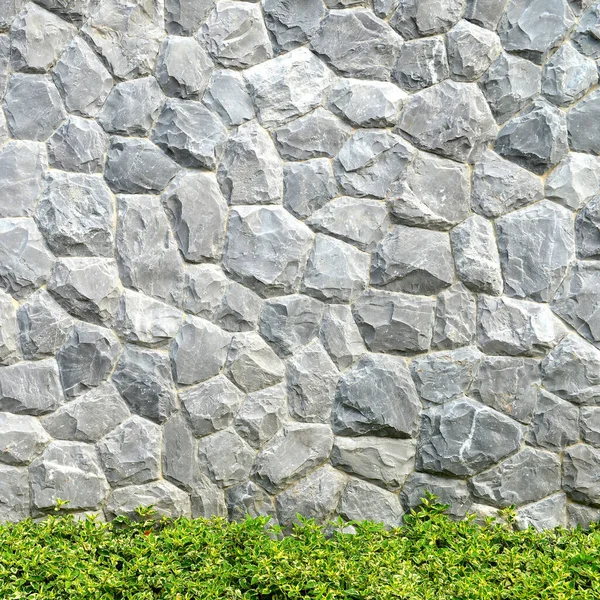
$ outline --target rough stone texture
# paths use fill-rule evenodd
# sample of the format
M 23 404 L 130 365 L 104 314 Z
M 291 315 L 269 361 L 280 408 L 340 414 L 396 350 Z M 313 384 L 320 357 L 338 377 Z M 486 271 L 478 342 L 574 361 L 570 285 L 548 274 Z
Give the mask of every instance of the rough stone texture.
M 0 462 L 16 466 L 29 464 L 35 457 L 41 453 L 45 446 L 50 440 L 49 436 L 36 418 L 31 416 L 15 415 L 8 413 L 0 413 Z
M 348 520 L 368 520 L 383 523 L 387 528 L 397 527 L 401 525 L 404 512 L 401 506 L 397 495 L 373 485 L 359 480 L 351 480 L 344 489 L 338 510 L 341 516 Z
M 4 292 L 0 292 L 0 365 L 9 365 L 19 361 L 19 327 L 17 321 L 17 312 L 15 304 L 12 298 Z
M 346 369 L 362 355 L 366 353 L 366 348 L 351 311 L 349 307 L 342 305 L 331 305 L 324 308 L 321 325 L 320 334 L 321 342 L 340 371 Z
M 288 51 L 304 44 L 317 30 L 321 20 L 325 14 L 325 7 L 322 0 L 306 0 L 302 2 L 289 2 L 289 0 L 265 0 L 263 8 L 266 25 L 276 40 L 278 47 L 282 50 Z
M 444 290 L 438 297 L 435 312 L 435 319 L 433 329 L 432 348 L 439 349 L 450 349 L 468 345 L 474 340 L 476 325 L 476 298 L 461 282 Z
M 581 209 L 600 191 L 600 177 L 599 172 L 600 162 L 597 157 L 582 153 L 571 152 L 561 162 L 547 177 L 545 185 L 545 193 L 546 197 L 574 211 Z
M 409 39 L 417 37 L 424 37 L 448 31 L 461 17 L 466 5 L 465 0 L 399 0 L 397 8 L 391 19 L 392 26 L 401 33 L 404 38 Z
M 215 70 L 205 93 L 203 100 L 204 104 L 218 115 L 227 127 L 239 125 L 253 118 L 255 113 L 251 98 L 247 91 L 243 78 L 236 70 Z M 189 71 L 186 63 L 185 72 L 187 76 Z
M 448 78 L 450 73 L 447 56 L 446 45 L 442 37 L 435 37 L 409 41 L 401 46 L 397 62 L 392 76 L 405 91 L 416 91 L 429 87 Z
M 575 151 L 591 153 L 596 154 L 600 154 L 600 143 L 593 134 L 590 129 L 600 113 L 600 92 L 595 90 L 583 99 L 569 111 L 568 118 L 568 130 L 571 149 Z
M 533 419 L 529 437 L 532 444 L 556 452 L 561 452 L 567 447 L 579 441 L 579 411 L 575 406 L 541 389 Z M 586 436 L 586 413 L 582 418 L 582 437 L 586 442 L 588 437 L 593 438 L 593 435 Z
M 600 452 L 593 448 L 584 444 L 578 444 L 566 450 L 563 461 L 563 488 L 571 498 L 576 501 L 597 506 L 600 505 L 600 488 L 596 474 L 600 460 Z
M 141 485 L 134 485 L 116 489 L 112 492 L 106 502 L 105 511 L 106 517 L 110 520 L 122 514 L 132 519 L 139 518 L 135 509 L 141 506 L 153 506 L 155 511 L 153 519 L 159 520 L 164 517 L 172 519 L 183 516 L 189 517 L 191 510 L 190 499 L 187 493 L 167 481 L 162 480 Z

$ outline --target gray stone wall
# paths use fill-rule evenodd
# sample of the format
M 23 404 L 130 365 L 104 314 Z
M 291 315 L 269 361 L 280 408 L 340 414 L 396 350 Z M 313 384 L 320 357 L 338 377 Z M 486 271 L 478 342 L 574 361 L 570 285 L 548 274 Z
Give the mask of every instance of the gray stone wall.
M 265 514 L 289 528 L 297 512 L 318 519 L 374 519 L 395 526 L 429 489 L 451 505 L 451 515 L 488 514 L 517 504 L 519 524 L 541 527 L 600 519 L 600 89 L 600 4 L 584 0 L 163 0 L 0 0 L 0 421 L 0 522 L 45 515 L 61 498 L 72 513 L 100 512 L 107 518 L 153 503 L 161 514 L 195 516 Z

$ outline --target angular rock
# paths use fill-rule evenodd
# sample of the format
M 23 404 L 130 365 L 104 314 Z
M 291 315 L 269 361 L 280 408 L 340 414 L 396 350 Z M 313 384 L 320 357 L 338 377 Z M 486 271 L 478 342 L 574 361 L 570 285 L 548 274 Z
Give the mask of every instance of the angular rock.
M 600 447 L 600 409 L 597 407 L 582 407 L 580 411 L 580 417 L 579 424 L 581 436 L 581 440 L 586 443 L 597 448 Z
M 492 30 L 496 29 L 503 14 L 508 0 L 467 0 L 467 6 L 465 18 L 473 22 L 482 27 Z
M 1 0 L 0 8 L 3 10 L 0 13 L 0 31 L 8 30 L 13 20 L 22 8 L 25 3 L 25 0 Z
M 600 59 L 600 40 L 598 40 L 598 19 L 600 16 L 600 7 L 594 2 L 583 14 L 577 26 L 571 36 L 571 41 L 579 52 L 596 60 Z
M 373 9 L 376 15 L 381 18 L 384 19 L 392 14 L 392 13 L 397 7 L 399 3 L 399 0 L 373 0 Z
M 575 224 L 575 230 L 577 238 L 577 254 L 578 258 L 600 258 L 600 195 L 591 200 L 584 210 L 580 212 L 577 216 Z
M 347 436 L 374 435 L 380 437 L 407 438 L 414 437 L 417 431 L 419 414 L 421 406 L 409 371 L 404 360 L 399 357 L 368 353 L 343 374 L 338 384 L 332 416 L 332 426 L 335 434 Z
M 231 332 L 252 331 L 256 329 L 263 306 L 263 300 L 256 294 L 241 284 L 234 282 L 229 282 L 222 299 L 221 304 L 217 309 L 214 315 L 215 322 L 223 329 Z
M 438 295 L 432 341 L 432 347 L 440 350 L 445 349 L 451 349 L 471 344 L 475 337 L 476 319 L 476 298 L 461 282 L 448 288 Z
M 92 0 L 40 0 L 39 4 L 40 4 L 49 10 L 59 14 L 65 19 L 72 22 L 76 25 L 79 26 L 85 18 L 87 18 L 95 7 L 95 2 Z
M 402 524 L 403 512 L 397 495 L 368 483 L 353 479 L 346 485 L 339 505 L 338 512 L 344 519 L 354 521 L 362 521 L 366 520 L 384 524 L 388 528 L 396 528 Z
M 285 0 L 265 0 L 263 7 L 266 25 L 274 37 L 278 47 L 286 52 L 306 43 L 311 36 L 316 32 L 325 13 L 325 7 L 321 0 L 308 0 L 298 3 Z
M 233 486 L 226 490 L 226 500 L 229 520 L 239 522 L 245 521 L 248 516 L 253 518 L 267 516 L 271 518 L 269 523 L 273 524 L 277 523 L 277 516 L 273 500 L 264 490 L 252 482 L 248 482 Z
M 600 114 L 600 91 L 596 90 L 588 95 L 569 111 L 567 118 L 568 122 L 568 129 L 570 146 L 572 150 L 594 154 L 600 154 L 600 142 L 593 134 L 593 124 L 597 122 L 598 117 Z
M 12 465 L 28 465 L 36 455 L 41 453 L 45 446 L 50 440 L 49 436 L 36 418 L 31 416 L 15 415 L 8 413 L 0 412 L 0 462 Z
M 230 127 L 239 125 L 253 118 L 255 114 L 251 98 L 246 89 L 245 83 L 241 75 L 233 70 L 215 70 L 203 99 L 204 104 L 212 111 L 218 115 L 226 126 Z
M 17 322 L 17 314 L 15 302 L 8 294 L 0 291 L 0 365 L 9 365 L 19 361 L 19 328 Z
M 10 39 L 8 35 L 0 35 L 0 99 L 3 98 L 9 73 L 10 57 Z M 3 0 L 2 8 L 9 2 L 13 3 L 13 0 Z M 3 14 L 0 18 L 4 18 Z M 2 28 L 0 22 L 0 30 Z M 20 2 L 23 0 L 17 0 Z
M 397 8 L 389 23 L 406 39 L 412 39 L 418 37 L 424 37 L 448 31 L 460 19 L 465 8 L 466 0 L 400 0 Z
M 187 312 L 211 321 L 221 305 L 223 296 L 229 285 L 229 281 L 219 266 L 206 264 L 187 265 L 185 276 L 183 299 L 183 309 Z
M 597 157 L 582 153 L 570 152 L 548 176 L 545 183 L 545 193 L 546 197 L 574 211 L 581 210 L 600 190 L 600 161 Z
M 595 506 L 600 506 L 600 486 L 596 475 L 600 466 L 600 451 L 584 444 L 579 444 L 565 450 L 563 461 L 563 488 L 572 500 Z
M 168 33 L 182 36 L 193 35 L 198 29 L 216 3 L 216 0 L 165 0 L 165 27 Z
M 529 433 L 529 441 L 534 445 L 555 452 L 562 452 L 567 447 L 579 441 L 579 410 L 569 403 L 541 389 Z
M 6 465 L 0 465 L 0 477 L 3 482 L 3 486 L 0 490 L 0 523 L 18 522 L 26 519 L 29 515 L 29 504 L 30 500 L 28 472 L 26 468 L 15 467 Z
M 567 503 L 567 527 L 571 528 L 575 528 L 578 526 L 585 530 L 589 529 L 591 524 L 594 523 L 600 522 L 600 510 L 595 508 L 580 505 L 573 503 Z
M 398 57 L 392 76 L 404 90 L 417 91 L 434 85 L 448 78 L 450 72 L 447 58 L 446 45 L 442 37 L 432 37 L 407 42 L 401 46 Z
M 566 513 L 567 505 L 565 493 L 559 493 L 542 500 L 520 508 L 517 512 L 517 517 L 515 522 L 517 529 L 525 529 L 532 527 L 539 531 L 560 527 L 564 527 L 566 522 Z
M 366 348 L 351 311 L 350 307 L 342 305 L 328 305 L 324 309 L 320 332 L 320 338 L 321 342 L 338 369 L 343 370 L 350 366 L 361 356 L 366 353 Z

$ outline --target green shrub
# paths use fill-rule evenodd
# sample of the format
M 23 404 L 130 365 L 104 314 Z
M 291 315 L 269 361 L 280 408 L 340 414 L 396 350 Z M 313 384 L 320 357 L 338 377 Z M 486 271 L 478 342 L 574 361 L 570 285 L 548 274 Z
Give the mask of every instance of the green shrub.
M 266 519 L 249 519 L 242 523 L 227 523 L 224 519 L 202 520 L 179 519 L 155 525 L 145 510 L 137 523 L 121 517 L 109 525 L 92 520 L 74 521 L 72 517 L 50 517 L 39 524 L 29 520 L 0 527 L 0 599 L 154 599 L 229 598 L 268 599 L 316 598 L 442 600 L 484 599 L 488 600 L 600 599 L 600 527 L 593 526 L 589 531 L 559 529 L 540 533 L 533 530 L 516 531 L 510 526 L 489 522 L 479 527 L 471 517 L 459 523 L 450 521 L 443 513 L 444 507 L 429 500 L 417 511 L 406 517 L 406 526 L 389 532 L 372 523 L 353 523 L 357 533 L 325 535 L 323 529 L 307 520 L 289 536 L 283 538 L 265 530 Z

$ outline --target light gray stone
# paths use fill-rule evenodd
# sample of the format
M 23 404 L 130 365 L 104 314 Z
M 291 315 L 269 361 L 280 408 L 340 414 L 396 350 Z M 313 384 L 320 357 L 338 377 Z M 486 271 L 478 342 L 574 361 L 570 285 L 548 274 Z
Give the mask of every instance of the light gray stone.
M 473 22 L 482 27 L 492 30 L 496 29 L 503 14 L 508 0 L 467 0 L 467 6 L 465 18 Z
M 31 416 L 15 415 L 10 413 L 0 412 L 0 462 L 12 465 L 27 465 L 41 452 L 50 440 L 49 436 L 36 418 Z
M 390 24 L 406 39 L 412 39 L 418 37 L 424 37 L 448 31 L 461 17 L 466 5 L 466 0 L 399 0 L 397 8 L 391 19 Z
M 168 33 L 178 35 L 193 35 L 198 29 L 216 3 L 216 0 L 165 0 L 165 27 Z
M 560 527 L 564 527 L 566 523 L 566 511 L 567 505 L 565 493 L 559 493 L 534 503 L 522 507 L 517 510 L 517 517 L 515 522 L 517 529 L 526 529 L 531 527 L 539 531 Z
M 567 449 L 564 454 L 563 463 L 563 488 L 572 500 L 595 506 L 600 506 L 600 487 L 597 476 L 598 469 L 600 465 L 600 451 L 585 444 L 579 444 Z
M 570 152 L 548 176 L 545 183 L 545 193 L 546 197 L 574 211 L 581 209 L 600 191 L 600 161 L 597 157 L 582 153 Z
M 575 151 L 584 152 L 595 154 L 600 154 L 600 143 L 593 134 L 594 126 L 600 114 L 600 92 L 597 89 L 585 97 L 575 106 L 570 110 L 567 117 L 568 121 L 569 140 L 571 149 Z
M 19 328 L 17 320 L 17 306 L 13 299 L 7 294 L 0 291 L 0 365 L 9 365 L 19 361 Z
M 229 127 L 239 125 L 253 118 L 255 114 L 253 105 L 242 76 L 237 71 L 220 69 L 214 72 L 203 99 L 205 105 L 219 116 L 225 125 Z
M 263 308 L 263 300 L 256 294 L 244 286 L 236 282 L 229 282 L 222 297 L 221 303 L 214 315 L 215 322 L 223 329 L 231 332 L 252 331 L 256 329 L 258 325 L 260 315 Z
M 591 524 L 594 523 L 600 522 L 600 510 L 595 508 L 580 505 L 573 503 L 568 503 L 566 508 L 567 514 L 567 527 L 572 528 L 580 527 L 585 530 L 589 529 Z
M 596 448 L 600 448 L 600 408 L 596 407 L 582 407 L 580 411 L 580 418 L 579 422 L 581 437 L 582 441 Z
M 541 389 L 539 395 L 528 438 L 533 445 L 556 452 L 562 452 L 567 447 L 579 441 L 579 410 L 569 403 Z M 584 418 L 582 423 L 586 423 Z M 586 426 L 582 424 L 582 428 Z
M 451 286 L 438 295 L 432 339 L 432 348 L 439 349 L 451 349 L 471 344 L 475 338 L 476 320 L 476 297 L 461 282 Z
M 226 491 L 226 498 L 228 513 L 228 518 L 232 521 L 243 522 L 248 517 L 256 518 L 259 517 L 270 517 L 269 525 L 278 524 L 277 516 L 273 500 L 264 490 L 251 481 L 230 487 Z
M 79 26 L 85 18 L 89 17 L 96 4 L 97 0 L 40 0 L 39 3 L 49 10 L 59 14 L 63 18 L 70 21 Z
M 321 342 L 338 369 L 343 370 L 350 366 L 361 356 L 366 353 L 366 348 L 351 311 L 350 307 L 342 305 L 329 305 L 324 308 L 320 332 L 320 338 Z
M 325 13 L 325 7 L 322 0 L 306 0 L 302 2 L 291 2 L 287 0 L 264 0 L 263 9 L 266 25 L 274 37 L 278 47 L 286 52 L 306 43 L 311 36 L 316 32 Z
M 388 528 L 396 528 L 402 524 L 403 512 L 397 495 L 366 482 L 353 479 L 348 483 L 343 492 L 338 509 L 339 514 L 346 520 L 355 521 L 362 521 L 366 520 L 384 524 Z
M 401 46 L 398 57 L 392 76 L 405 91 L 417 91 L 434 85 L 448 78 L 450 73 L 447 56 L 446 45 L 442 37 L 436 36 L 409 41 Z
M 0 477 L 3 482 L 0 492 L 0 523 L 18 522 L 26 519 L 29 515 L 29 503 L 30 501 L 28 472 L 26 468 L 4 465 L 0 465 Z
M 229 281 L 219 266 L 208 264 L 201 264 L 197 265 L 187 265 L 185 276 L 185 280 L 183 296 L 183 309 L 187 312 L 211 321 L 220 307 L 224 295 L 229 285 Z
M 0 30 L 4 31 L 8 29 L 13 20 L 20 11 L 25 3 L 25 0 L 1 0 L 0 7 L 2 9 L 0 12 Z

